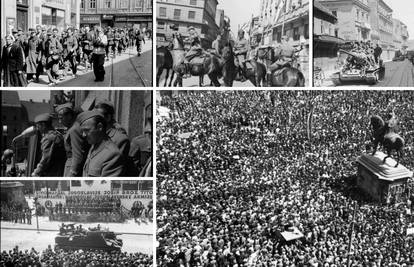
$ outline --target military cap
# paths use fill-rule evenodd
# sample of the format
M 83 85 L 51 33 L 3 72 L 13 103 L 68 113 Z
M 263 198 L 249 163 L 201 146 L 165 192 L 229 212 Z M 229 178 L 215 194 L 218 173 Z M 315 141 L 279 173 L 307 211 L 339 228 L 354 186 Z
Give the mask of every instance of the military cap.
M 244 34 L 245 33 L 243 29 L 241 29 L 237 32 L 240 34 Z
M 35 29 L 33 28 L 29 28 L 28 31 L 31 32 L 35 31 Z
M 21 27 L 18 27 L 17 31 L 18 30 L 19 31 L 23 31 Z
M 18 31 L 17 30 L 13 28 L 12 30 L 12 34 L 18 33 Z
M 113 103 L 112 103 L 108 101 L 102 101 L 95 104 L 95 109 L 97 108 L 101 108 L 101 107 L 108 112 L 108 113 L 113 114 L 115 113 L 115 109 Z
M 34 120 L 35 123 L 41 122 L 45 122 L 53 120 L 52 119 L 51 115 L 48 113 L 42 113 L 44 114 L 37 115 Z
M 47 35 L 52 35 L 53 34 L 51 29 L 48 29 L 47 31 Z
M 98 117 L 104 118 L 103 114 L 99 111 L 97 110 L 93 110 L 91 111 L 86 111 L 79 114 L 77 118 L 77 122 L 78 120 L 79 124 L 81 124 L 87 120 L 91 118 Z
M 58 31 L 58 29 L 57 28 L 53 28 L 52 32 L 53 31 Z
M 73 110 L 73 106 L 72 103 L 69 102 L 64 104 L 59 105 L 55 108 L 56 112 L 58 112 L 65 108 L 67 108 Z

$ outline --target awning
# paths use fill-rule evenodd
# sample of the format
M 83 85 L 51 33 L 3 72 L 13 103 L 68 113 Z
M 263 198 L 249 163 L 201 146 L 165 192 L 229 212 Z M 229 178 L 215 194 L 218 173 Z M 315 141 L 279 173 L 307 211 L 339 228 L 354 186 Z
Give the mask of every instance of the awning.
M 313 41 L 320 42 L 333 43 L 341 45 L 341 44 L 345 44 L 345 41 L 341 38 L 339 38 L 334 36 L 326 35 L 314 35 Z
M 325 6 L 318 1 L 314 1 L 314 6 L 313 4 L 314 11 L 315 13 L 315 9 L 323 13 L 332 19 L 332 20 L 337 21 L 337 17 Z

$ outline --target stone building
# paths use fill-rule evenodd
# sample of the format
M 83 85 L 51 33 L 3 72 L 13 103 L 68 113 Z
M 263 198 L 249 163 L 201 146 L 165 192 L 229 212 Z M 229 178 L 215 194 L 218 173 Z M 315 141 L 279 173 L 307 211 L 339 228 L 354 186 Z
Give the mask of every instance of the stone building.
M 20 28 L 24 31 L 26 31 L 30 28 L 34 28 L 38 25 L 44 25 L 50 27 L 55 27 L 61 30 L 71 26 L 79 27 L 80 23 L 80 0 L 5 0 L 1 2 L 1 31 L 4 35 L 14 28 L 15 29 Z
M 80 18 L 82 26 L 87 25 L 91 26 L 95 25 L 117 27 L 123 27 L 125 26 L 130 27 L 152 29 L 153 25 L 152 23 L 153 5 L 152 0 L 81 0 L 80 9 Z
M 219 25 L 217 25 L 216 20 L 217 7 L 218 3 L 217 0 L 157 0 L 157 45 L 167 45 L 170 40 L 172 31 L 170 27 L 174 25 L 178 26 L 180 32 L 184 39 L 188 36 L 188 27 L 193 26 L 201 38 L 202 44 L 201 44 L 203 48 L 211 47 L 211 43 L 219 33 Z

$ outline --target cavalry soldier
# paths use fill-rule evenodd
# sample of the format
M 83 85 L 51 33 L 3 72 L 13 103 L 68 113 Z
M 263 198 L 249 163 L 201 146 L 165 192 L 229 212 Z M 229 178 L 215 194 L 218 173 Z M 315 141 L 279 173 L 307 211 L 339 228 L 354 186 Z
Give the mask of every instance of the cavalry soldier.
M 42 157 L 35 170 L 33 171 L 32 176 L 42 176 L 57 177 L 61 177 L 63 174 L 64 165 L 66 160 L 66 154 L 64 149 L 63 136 L 57 131 L 53 128 L 52 123 L 52 118 L 49 113 L 45 113 L 39 115 L 35 118 L 36 128 L 42 135 L 41 143 L 41 147 Z
M 287 35 L 283 35 L 285 36 L 282 36 L 281 44 L 276 47 L 276 57 L 278 58 L 274 63 L 270 65 L 267 74 L 267 81 L 271 81 L 271 74 L 278 69 L 282 68 L 282 67 L 292 63 L 295 53 L 301 50 L 297 50 L 288 42 L 289 38 Z
M 245 67 L 245 63 L 248 50 L 248 41 L 245 39 L 244 34 L 245 34 L 243 30 L 241 28 L 238 33 L 238 38 L 234 46 L 234 51 L 237 58 L 238 66 L 238 72 L 240 76 L 242 82 L 246 80 L 246 79 L 243 74 L 243 70 Z
M 65 56 L 64 60 L 65 62 L 69 62 L 72 72 L 72 77 L 76 77 L 77 69 L 77 65 L 76 58 L 78 46 L 78 42 L 77 38 L 73 35 L 73 29 L 68 27 L 67 32 L 67 36 L 65 40 L 63 42 L 63 46 L 65 50 Z
M 43 51 L 44 51 L 42 59 L 42 63 L 45 67 L 49 80 L 49 85 L 55 85 L 57 81 L 59 65 L 60 54 L 62 51 L 62 46 L 60 42 L 58 40 L 56 35 L 55 35 L 49 30 L 47 33 L 47 39 L 44 44 Z
M 212 47 L 213 51 L 217 56 L 221 56 L 222 47 L 221 42 L 221 36 L 219 33 L 214 41 L 213 40 Z
M 66 161 L 64 169 L 64 177 L 80 177 L 82 173 L 83 166 L 86 160 L 86 156 L 89 149 L 89 146 L 86 140 L 82 138 L 82 135 L 79 124 L 76 120 L 76 114 L 73 108 L 72 103 L 66 103 L 56 107 L 56 111 L 58 115 L 59 122 L 69 129 L 68 130 L 64 137 L 64 144 L 66 152 Z
M 93 51 L 92 58 L 93 68 L 95 76 L 95 81 L 104 81 L 105 71 L 104 67 L 105 59 L 105 48 L 107 44 L 107 38 L 104 34 L 101 27 L 97 27 L 96 31 L 96 35 L 93 41 Z
M 188 73 L 190 68 L 189 63 L 193 58 L 202 54 L 201 40 L 199 36 L 194 27 L 190 26 L 188 30 L 189 35 L 188 40 L 190 43 L 190 49 L 185 56 L 184 65 L 185 65 L 187 70 L 186 72 Z
M 87 111 L 79 114 L 78 121 L 81 127 L 81 131 L 83 136 L 91 146 L 83 169 L 83 176 L 86 177 L 90 176 L 97 177 L 115 177 L 122 176 L 125 170 L 124 159 L 121 152 L 115 144 L 109 138 L 106 133 L 107 122 L 101 112 L 94 110 L 92 111 Z
M 114 120 L 115 110 L 111 102 L 101 102 L 95 105 L 95 109 L 102 113 L 106 121 L 107 125 L 106 129 L 106 133 L 111 140 L 111 141 L 115 143 L 125 158 L 127 158 L 129 153 L 130 147 L 130 142 L 125 129 L 118 123 Z
M 129 155 L 132 159 L 139 172 L 140 172 L 151 158 L 152 154 L 152 128 L 150 124 L 149 124 L 145 127 L 144 132 L 144 134 L 136 137 L 132 139 L 130 152 Z

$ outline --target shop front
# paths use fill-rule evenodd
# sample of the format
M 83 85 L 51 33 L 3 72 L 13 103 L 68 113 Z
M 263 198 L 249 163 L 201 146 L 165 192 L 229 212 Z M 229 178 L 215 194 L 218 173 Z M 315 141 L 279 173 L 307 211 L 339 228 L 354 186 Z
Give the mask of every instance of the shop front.
M 133 28 L 131 27 L 137 28 L 137 27 L 141 29 L 152 29 L 153 26 L 152 21 L 152 15 L 148 14 L 149 15 L 140 15 L 138 16 L 134 14 L 135 15 L 125 16 L 116 16 L 114 19 L 114 27 L 118 27 L 119 28 L 124 27 Z
M 65 28 L 65 11 L 61 9 L 59 9 L 52 7 L 46 6 L 42 6 L 42 24 L 48 26 L 46 27 L 54 28 L 56 27 L 57 29 L 62 30 Z
M 101 15 L 91 15 L 81 14 L 80 19 L 80 26 L 83 27 L 87 26 L 92 27 L 96 25 L 101 25 Z

